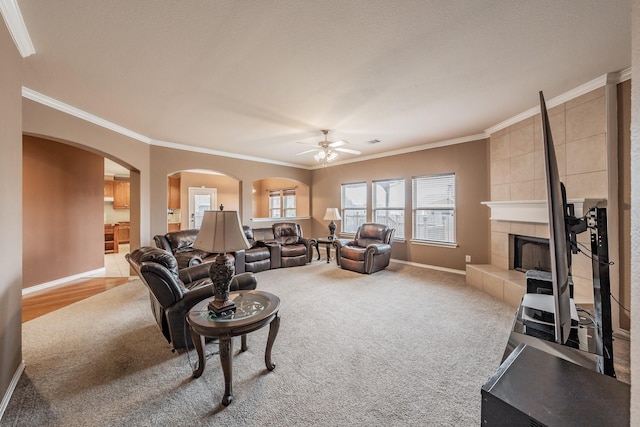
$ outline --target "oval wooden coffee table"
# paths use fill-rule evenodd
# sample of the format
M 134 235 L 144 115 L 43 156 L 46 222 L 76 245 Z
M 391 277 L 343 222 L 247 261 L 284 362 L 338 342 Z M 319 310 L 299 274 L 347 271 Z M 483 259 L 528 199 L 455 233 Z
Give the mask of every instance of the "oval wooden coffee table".
M 206 363 L 204 348 L 205 337 L 219 338 L 219 351 L 225 384 L 225 392 L 221 403 L 227 407 L 233 399 L 232 394 L 232 367 L 233 337 L 241 335 L 241 351 L 247 351 L 246 334 L 252 332 L 270 324 L 270 328 L 265 353 L 265 363 L 267 370 L 272 371 L 276 366 L 271 360 L 271 351 L 279 329 L 280 320 L 279 311 L 280 301 L 278 297 L 270 293 L 256 290 L 230 292 L 230 298 L 237 305 L 236 313 L 228 317 L 217 318 L 210 315 L 207 306 L 210 299 L 202 301 L 194 306 L 189 312 L 187 318 L 190 328 L 191 337 L 198 354 L 198 363 L 193 372 L 193 378 L 201 377 Z

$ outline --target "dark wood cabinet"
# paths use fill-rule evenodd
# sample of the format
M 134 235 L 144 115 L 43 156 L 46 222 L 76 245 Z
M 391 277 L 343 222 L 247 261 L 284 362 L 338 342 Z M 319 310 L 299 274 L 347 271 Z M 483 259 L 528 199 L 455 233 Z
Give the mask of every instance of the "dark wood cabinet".
M 123 180 L 113 180 L 114 192 L 114 202 L 113 209 L 130 209 L 130 182 Z

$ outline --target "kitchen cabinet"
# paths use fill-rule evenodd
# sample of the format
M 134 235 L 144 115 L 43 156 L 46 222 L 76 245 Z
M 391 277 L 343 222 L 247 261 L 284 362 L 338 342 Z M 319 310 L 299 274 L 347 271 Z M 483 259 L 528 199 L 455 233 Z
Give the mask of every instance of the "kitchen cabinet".
M 124 244 L 125 244 L 129 243 L 130 239 L 130 222 L 119 222 L 118 225 L 118 237 L 119 243 Z
M 179 223 L 169 223 L 168 226 L 168 232 L 180 231 L 181 224 Z
M 130 182 L 123 180 L 114 180 L 114 202 L 113 209 L 130 209 Z
M 112 198 L 114 195 L 114 182 L 111 180 L 107 181 L 104 181 L 104 197 L 107 198 L 107 197 Z
M 168 177 L 168 209 L 180 209 L 181 198 L 180 191 L 180 177 Z
M 104 229 L 105 253 L 118 253 L 119 237 L 119 228 L 118 224 L 105 224 Z

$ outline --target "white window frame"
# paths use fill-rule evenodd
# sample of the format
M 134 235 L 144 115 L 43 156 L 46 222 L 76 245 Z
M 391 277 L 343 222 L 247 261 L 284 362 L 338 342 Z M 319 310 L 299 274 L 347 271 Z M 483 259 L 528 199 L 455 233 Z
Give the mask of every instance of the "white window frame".
M 356 234 L 358 227 L 367 221 L 367 182 L 358 182 L 353 183 L 341 184 L 341 214 L 342 218 L 341 223 L 341 233 L 348 234 Z M 347 199 L 346 194 L 349 189 L 363 191 L 364 199 L 364 206 L 352 205 Z
M 284 189 L 268 190 L 269 194 L 269 218 L 281 219 L 282 218 L 291 218 L 296 217 L 297 212 L 296 207 L 296 192 L 295 188 Z M 292 202 L 294 206 L 290 206 L 288 202 Z
M 295 188 L 291 189 L 282 189 L 282 207 L 283 213 L 284 218 L 291 218 L 296 217 L 297 212 L 296 209 L 296 192 Z M 291 204 L 288 203 L 291 202 Z
M 456 178 L 455 173 L 440 174 L 412 177 L 412 241 L 449 246 L 456 246 Z
M 405 239 L 405 179 L 387 179 L 385 180 L 374 180 L 372 184 L 372 196 L 373 222 L 386 225 L 390 228 L 395 229 L 394 238 Z M 393 185 L 400 185 L 402 197 L 398 204 L 389 204 L 388 194 L 385 200 L 381 200 L 380 194 L 386 193 L 385 188 Z M 399 212 L 399 214 L 393 214 Z

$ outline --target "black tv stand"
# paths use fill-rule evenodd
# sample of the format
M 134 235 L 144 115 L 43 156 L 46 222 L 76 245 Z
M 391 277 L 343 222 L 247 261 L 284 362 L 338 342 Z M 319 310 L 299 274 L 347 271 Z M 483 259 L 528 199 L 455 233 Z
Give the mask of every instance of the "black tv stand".
M 481 413 L 483 426 L 507 426 L 511 427 L 552 426 L 570 427 L 591 425 L 612 427 L 629 425 L 630 386 L 611 377 L 577 365 L 531 346 L 519 344 L 482 388 L 482 406 Z
M 591 234 L 592 272 L 594 303 L 594 307 L 583 307 L 588 312 L 593 310 L 593 320 L 581 314 L 579 326 L 573 327 L 567 343 L 562 345 L 555 342 L 553 331 L 549 331 L 545 334 L 527 322 L 523 306 L 518 309 L 502 360 L 504 361 L 520 343 L 524 343 L 605 375 L 615 377 L 613 349 L 613 332 L 611 316 L 611 305 L 606 208 L 596 208 L 589 209 L 585 218 L 567 220 L 567 224 L 573 224 L 571 229 L 579 233 L 588 230 Z M 536 275 L 536 282 L 540 282 L 546 280 L 543 275 Z M 536 288 L 542 286 L 537 283 Z M 572 245 L 575 249 L 578 245 Z

